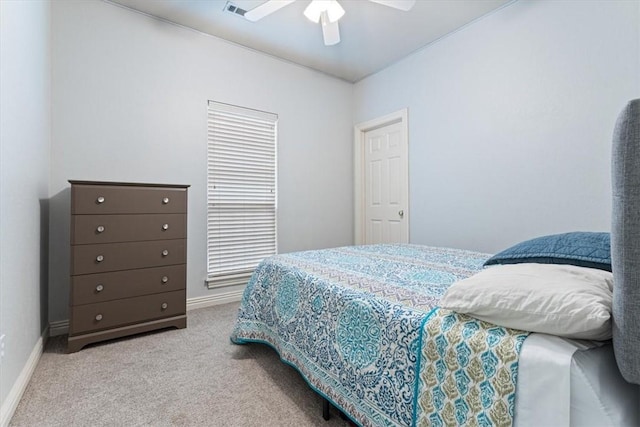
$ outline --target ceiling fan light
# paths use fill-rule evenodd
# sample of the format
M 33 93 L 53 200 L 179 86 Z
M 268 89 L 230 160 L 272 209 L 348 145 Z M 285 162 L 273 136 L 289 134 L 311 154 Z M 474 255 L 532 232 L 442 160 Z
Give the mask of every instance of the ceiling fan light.
M 315 23 L 319 23 L 322 12 L 326 12 L 330 22 L 336 22 L 344 15 L 345 11 L 337 1 L 338 0 L 312 0 L 311 2 L 304 11 L 304 15 L 311 21 Z

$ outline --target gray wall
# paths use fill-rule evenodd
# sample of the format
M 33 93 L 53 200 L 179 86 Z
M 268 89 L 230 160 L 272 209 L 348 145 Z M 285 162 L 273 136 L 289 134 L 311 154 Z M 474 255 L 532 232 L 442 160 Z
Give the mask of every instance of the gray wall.
M 47 290 L 46 286 L 48 217 L 47 204 L 49 189 L 50 127 L 50 6 L 48 2 L 18 2 L 0 1 L 0 223 L 0 335 L 5 334 L 5 356 L 0 362 L 0 405 L 6 410 L 7 397 L 47 324 Z
M 342 81 L 239 46 L 152 18 L 109 3 L 97 1 L 53 2 L 53 40 L 52 105 L 53 117 L 51 171 L 50 321 L 61 321 L 68 317 L 69 213 L 69 179 L 190 184 L 188 228 L 188 298 L 211 295 L 204 285 L 206 270 L 206 108 L 209 99 L 272 112 L 279 115 L 278 140 L 278 181 L 279 185 L 278 242 L 280 252 L 351 244 L 353 240 L 352 149 L 352 85 Z
M 610 226 L 610 145 L 615 118 L 627 101 L 640 95 L 640 1 L 523 1 L 510 4 L 382 71 L 357 83 L 354 89 L 354 119 L 356 124 L 405 107 L 409 109 L 410 196 L 411 210 L 410 240 L 414 243 L 465 248 L 494 252 L 521 240 L 544 234 L 574 230 L 608 230 Z

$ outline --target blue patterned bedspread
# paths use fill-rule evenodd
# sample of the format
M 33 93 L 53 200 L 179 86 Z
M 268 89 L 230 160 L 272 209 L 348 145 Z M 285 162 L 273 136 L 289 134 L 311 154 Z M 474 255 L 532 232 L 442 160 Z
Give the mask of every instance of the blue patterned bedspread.
M 314 389 L 329 399 L 355 421 L 363 426 L 476 424 L 481 425 L 510 425 L 514 405 L 517 358 L 513 359 L 526 335 L 511 335 L 504 329 L 446 312 L 438 313 L 437 302 L 451 284 L 480 270 L 488 255 L 468 251 L 412 245 L 371 245 L 292 253 L 271 257 L 261 263 L 247 285 L 231 339 L 234 343 L 261 342 L 274 346 L 283 360 L 297 368 Z M 497 352 L 505 346 L 503 337 L 514 336 L 505 364 Z M 494 392 L 506 379 L 497 377 L 497 371 L 510 374 L 503 394 Z M 490 371 L 477 370 L 477 363 L 486 359 L 490 362 Z M 469 339 L 469 345 L 459 341 Z

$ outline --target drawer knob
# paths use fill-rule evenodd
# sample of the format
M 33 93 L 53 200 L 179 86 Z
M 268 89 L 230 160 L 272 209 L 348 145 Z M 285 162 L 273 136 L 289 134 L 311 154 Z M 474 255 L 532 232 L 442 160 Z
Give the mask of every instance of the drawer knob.
M 161 280 L 163 284 L 168 282 L 169 279 L 168 276 L 163 276 Z
M 165 257 L 169 255 L 169 251 L 165 249 L 165 250 L 162 251 L 162 256 L 166 256 Z
M 97 203 L 100 204 L 104 203 L 105 199 L 103 196 L 99 196 L 97 199 Z
M 103 291 L 104 287 L 103 284 L 98 284 L 95 289 L 96 289 L 96 292 L 100 292 Z
M 168 307 L 168 305 L 165 301 L 163 304 L 162 302 L 161 308 L 162 310 L 166 310 Z
M 102 262 L 104 260 L 104 256 L 103 255 L 99 255 L 96 257 L 96 261 L 98 262 Z
M 168 204 L 170 200 L 168 197 L 164 197 L 162 201 L 163 204 Z
M 169 225 L 166 223 L 162 225 L 162 230 L 165 231 L 169 229 Z
M 103 317 L 103 315 L 102 314 L 98 314 L 95 316 L 95 320 L 97 321 L 101 321 Z
M 105 227 L 101 225 L 99 225 L 96 229 L 97 232 L 100 233 L 104 232 L 105 231 Z

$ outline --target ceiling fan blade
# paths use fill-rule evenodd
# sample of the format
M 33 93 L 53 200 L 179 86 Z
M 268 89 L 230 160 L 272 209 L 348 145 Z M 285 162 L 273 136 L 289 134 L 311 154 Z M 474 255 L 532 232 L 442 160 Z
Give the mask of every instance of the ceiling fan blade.
M 340 42 L 340 37 L 338 21 L 330 22 L 327 12 L 323 11 L 321 15 L 321 23 L 323 35 L 324 44 L 327 46 L 331 46 L 336 44 Z
M 404 11 L 408 11 L 413 8 L 417 0 L 369 0 L 372 2 L 376 3 L 397 9 Z
M 248 20 L 254 22 L 259 20 L 294 2 L 296 0 L 267 0 L 266 2 L 246 12 L 243 16 Z

